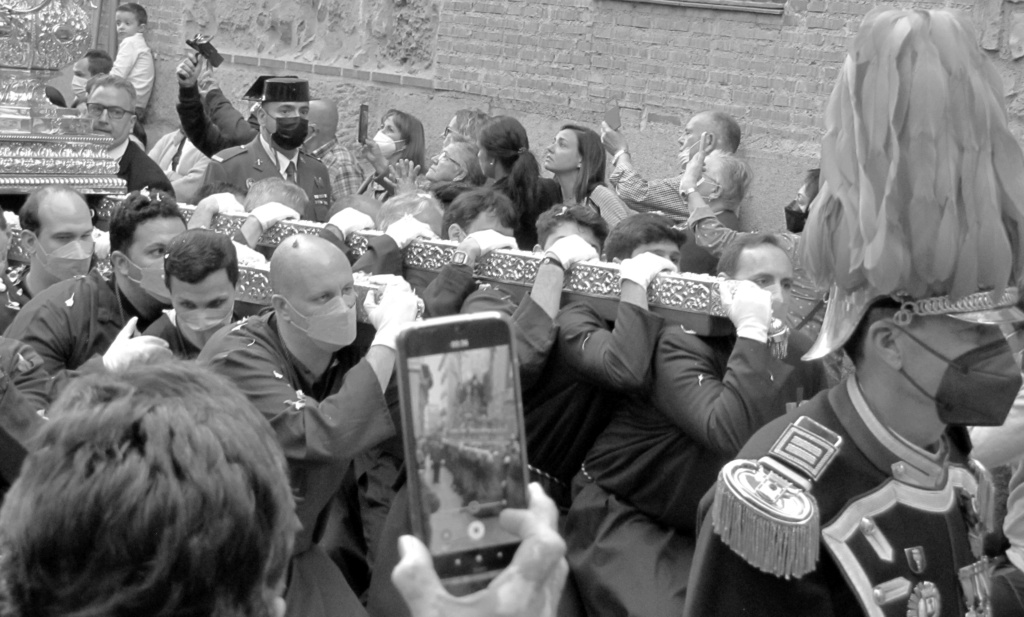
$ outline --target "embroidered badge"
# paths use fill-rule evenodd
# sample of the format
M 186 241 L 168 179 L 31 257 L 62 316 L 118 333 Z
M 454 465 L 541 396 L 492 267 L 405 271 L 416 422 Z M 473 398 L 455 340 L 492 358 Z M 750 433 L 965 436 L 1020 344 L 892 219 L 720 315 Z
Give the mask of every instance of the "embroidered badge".
M 909 598 L 907 608 L 907 617 L 935 617 L 940 614 L 941 606 L 941 598 L 937 587 L 932 583 L 928 581 L 924 581 L 915 585 L 914 589 Z
M 806 416 L 802 416 L 795 422 L 788 426 L 772 447 L 769 454 L 789 464 L 813 481 L 817 480 L 821 474 L 838 452 L 841 438 L 831 430 Z

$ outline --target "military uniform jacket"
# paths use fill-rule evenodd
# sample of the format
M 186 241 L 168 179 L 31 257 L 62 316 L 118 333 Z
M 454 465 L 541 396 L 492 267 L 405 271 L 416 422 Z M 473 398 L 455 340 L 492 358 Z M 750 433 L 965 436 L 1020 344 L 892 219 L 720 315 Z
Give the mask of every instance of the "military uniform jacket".
M 5 336 L 26 342 L 42 357 L 45 370 L 54 376 L 61 371 L 78 369 L 93 357 L 105 353 L 128 319 L 138 314 L 127 300 L 120 304 L 113 280 L 108 281 L 95 268 L 86 275 L 59 282 L 34 297 L 24 306 L 6 331 Z M 137 328 L 143 332 L 152 322 L 140 317 Z
M 14 481 L 27 454 L 26 444 L 36 435 L 45 422 L 41 414 L 50 404 L 52 381 L 43 367 L 43 360 L 32 348 L 19 341 L 0 337 L 0 499 Z
M 258 136 L 247 144 L 227 149 L 213 156 L 206 173 L 203 183 L 227 182 L 247 190 L 256 182 L 262 179 L 276 177 L 283 177 L 274 154 L 266 152 Z M 328 170 L 322 162 L 299 150 L 297 162 L 297 182 L 305 191 L 309 199 L 309 205 L 304 216 L 305 219 L 326 223 L 331 205 L 331 184 Z
M 964 601 L 977 596 L 981 577 L 971 569 L 976 560 L 969 547 L 969 515 L 960 505 L 972 477 L 965 467 L 969 441 L 963 428 L 948 428 L 936 459 L 923 456 L 882 426 L 864 401 L 853 377 L 761 429 L 745 446 L 737 459 L 756 460 L 785 443 L 784 451 L 794 452 L 793 426 L 810 419 L 842 438 L 837 449 L 821 448 L 828 459 L 809 489 L 820 513 L 820 534 L 812 527 L 810 536 L 820 541 L 817 561 L 806 574 L 784 578 L 761 571 L 724 542 L 713 520 L 721 498 L 722 477 L 711 511 L 703 519 L 686 600 L 686 617 L 742 615 L 807 617 L 856 616 L 945 617 L 987 614 L 981 611 L 969 613 Z M 804 439 L 801 456 L 810 452 Z M 706 511 L 712 491 L 701 505 Z
M 6 331 L 20 310 L 30 299 L 24 289 L 24 280 L 29 267 L 25 264 L 9 267 L 6 273 L 0 273 L 0 332 Z
M 364 357 L 373 340 L 374 332 L 371 326 L 359 323 L 354 343 L 338 351 L 324 374 L 318 378 L 291 356 L 280 337 L 275 314 L 268 312 L 245 320 L 231 327 L 220 330 L 207 343 L 197 359 L 232 381 L 269 421 L 286 456 L 302 529 L 297 536 L 294 555 L 307 550 L 315 540 L 317 520 L 339 488 L 347 465 L 356 456 L 396 435 L 399 424 L 397 389 L 392 381 L 386 394 L 381 391 L 378 378 Z

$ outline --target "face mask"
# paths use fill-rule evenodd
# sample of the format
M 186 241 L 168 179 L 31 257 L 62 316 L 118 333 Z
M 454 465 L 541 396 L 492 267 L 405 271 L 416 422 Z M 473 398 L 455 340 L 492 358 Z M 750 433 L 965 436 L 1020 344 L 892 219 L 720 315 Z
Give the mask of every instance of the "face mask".
M 794 200 L 784 208 L 787 230 L 793 233 L 802 233 L 809 213 L 810 212 L 801 210 L 796 200 Z
M 232 322 L 233 312 L 233 303 L 226 303 L 225 308 L 209 309 L 198 309 L 185 312 L 175 311 L 175 318 L 178 326 L 195 334 L 203 344 L 213 335 L 215 331 Z
M 152 297 L 165 304 L 169 305 L 171 300 L 169 292 L 164 281 L 164 270 L 162 262 L 153 265 L 146 268 L 141 268 L 128 258 L 129 272 L 128 279 L 137 284 Z
M 1007 342 L 1003 338 L 968 351 L 952 360 L 946 358 L 903 329 L 903 332 L 933 355 L 943 360 L 948 365 L 935 396 L 930 395 L 901 368 L 902 375 L 924 395 L 934 400 L 939 418 L 946 424 L 972 426 L 997 426 L 1002 425 L 1010 410 L 1022 385 L 1022 376 Z
M 39 266 L 59 280 L 65 280 L 88 273 L 93 255 L 94 244 L 92 240 L 80 240 L 68 243 L 59 247 L 51 253 L 47 254 L 37 238 L 37 251 L 36 255 Z
M 373 140 L 379 147 L 383 156 L 389 157 L 397 151 L 397 144 L 405 141 L 403 140 L 395 140 L 393 139 L 382 131 L 378 131 L 374 137 Z
M 308 134 L 308 119 L 300 117 L 284 117 L 280 118 L 274 118 L 276 125 L 276 129 L 271 136 L 273 142 L 283 149 L 288 150 L 293 150 L 299 148 L 305 141 Z
M 683 151 L 679 156 L 681 167 L 685 170 L 686 167 L 691 159 L 697 151 L 697 149 L 700 145 L 700 140 L 698 139 L 691 147 Z
M 348 306 L 342 298 L 335 298 L 319 314 L 308 316 L 304 315 L 294 308 L 285 297 L 285 303 L 293 314 L 299 318 L 292 321 L 296 328 L 303 332 L 311 339 L 334 351 L 346 347 L 354 341 L 356 334 L 356 310 L 354 306 Z M 303 327 L 302 321 L 306 322 Z
M 208 309 L 198 309 L 185 312 L 176 311 L 176 319 L 179 325 L 183 325 L 193 332 L 204 334 L 228 324 L 231 323 L 233 314 L 233 303 L 227 303 L 226 308 Z
M 83 76 L 73 75 L 71 82 L 71 86 L 72 90 L 77 97 L 82 100 L 85 100 L 86 96 L 86 88 L 89 78 Z

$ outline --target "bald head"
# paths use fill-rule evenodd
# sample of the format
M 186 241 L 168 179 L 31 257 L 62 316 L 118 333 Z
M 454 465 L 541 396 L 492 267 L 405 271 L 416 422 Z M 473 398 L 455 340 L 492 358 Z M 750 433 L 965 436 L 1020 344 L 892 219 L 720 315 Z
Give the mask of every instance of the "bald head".
M 311 302 L 323 291 L 337 291 L 352 284 L 352 272 L 350 263 L 344 253 L 332 243 L 319 237 L 307 235 L 296 235 L 286 239 L 275 249 L 270 264 L 270 280 L 273 292 L 285 297 L 298 308 L 300 303 Z
M 305 145 L 306 152 L 314 152 L 319 148 L 335 139 L 338 127 L 338 113 L 337 104 L 329 99 L 316 99 L 310 101 L 310 106 L 308 119 L 311 125 L 315 125 L 316 133 Z

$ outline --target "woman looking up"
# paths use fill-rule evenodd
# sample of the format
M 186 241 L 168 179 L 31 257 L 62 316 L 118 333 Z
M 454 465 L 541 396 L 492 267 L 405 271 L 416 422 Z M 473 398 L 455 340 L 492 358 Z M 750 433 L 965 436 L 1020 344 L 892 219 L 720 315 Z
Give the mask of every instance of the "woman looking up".
M 419 170 L 426 169 L 425 158 L 425 142 L 423 125 L 417 118 L 400 110 L 392 109 L 386 112 L 382 118 L 380 128 L 374 137 L 363 144 L 362 154 L 374 168 L 375 174 L 367 179 L 360 189 L 360 193 L 366 193 L 372 183 L 374 197 L 382 201 L 394 193 L 395 179 L 391 177 L 390 167 L 399 161 L 406 160 Z
M 598 212 L 611 228 L 627 216 L 634 214 L 614 192 L 605 186 L 605 151 L 598 134 L 593 130 L 575 125 L 567 124 L 557 133 L 544 158 L 544 168 L 553 173 L 560 187 L 562 204 L 571 205 L 578 204 L 588 206 Z
M 495 180 L 492 188 L 502 192 L 510 198 L 516 209 L 517 223 L 514 236 L 520 249 L 530 251 L 537 243 L 536 221 L 540 214 L 561 201 L 561 191 L 556 181 L 541 178 L 537 160 L 529 150 L 529 143 L 526 131 L 519 121 L 509 116 L 500 116 L 491 120 L 482 130 L 479 138 L 480 148 L 478 157 L 481 169 L 486 176 Z

